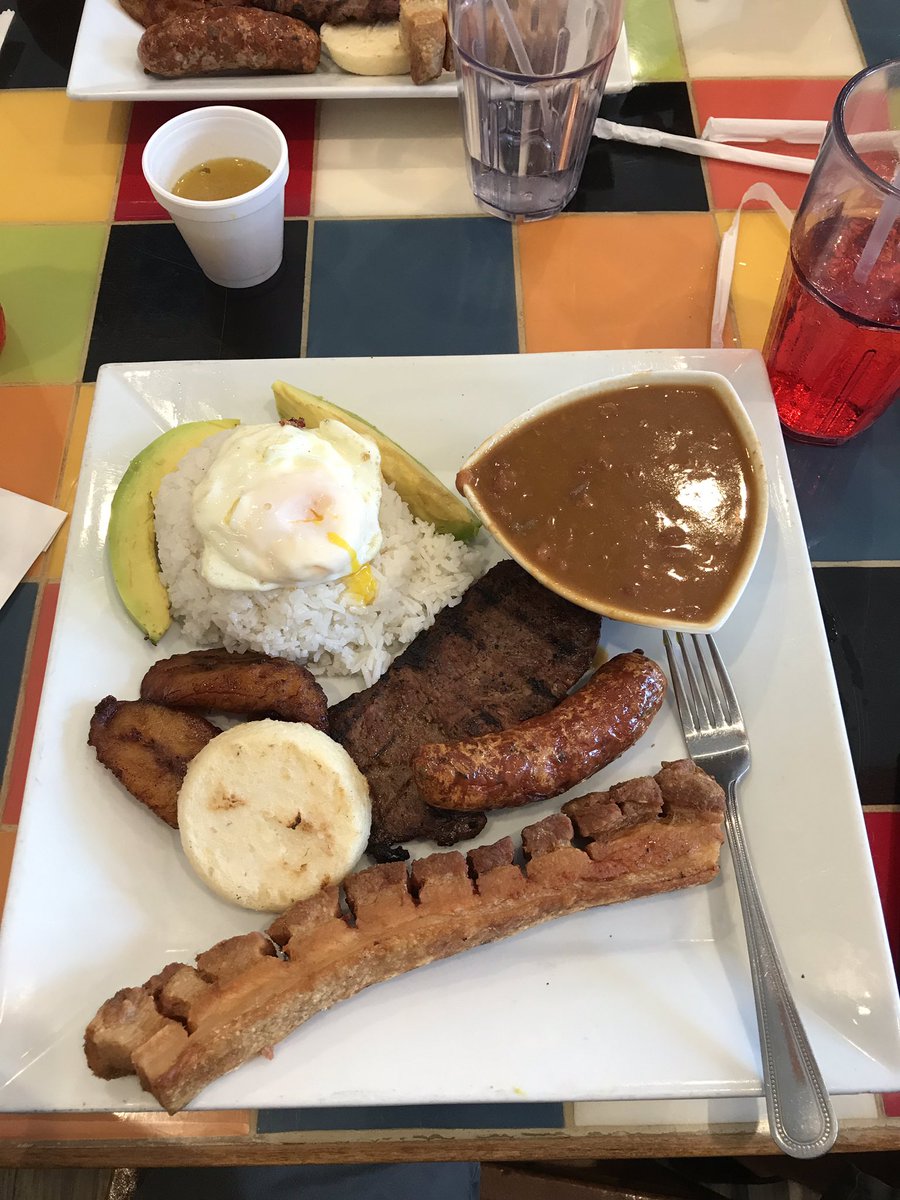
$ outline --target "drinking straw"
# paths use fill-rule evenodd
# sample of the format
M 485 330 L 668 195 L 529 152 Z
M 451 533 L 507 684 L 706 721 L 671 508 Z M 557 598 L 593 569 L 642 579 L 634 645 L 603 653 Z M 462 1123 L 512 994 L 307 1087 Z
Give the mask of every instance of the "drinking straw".
M 854 272 L 854 279 L 859 283 L 865 283 L 878 258 L 882 251 L 894 222 L 900 217 L 900 195 L 891 195 L 885 199 L 861 254 Z M 900 190 L 900 163 L 898 163 L 890 185 L 897 191 Z
M 524 75 L 531 76 L 535 74 L 531 61 L 517 25 L 514 19 L 507 0 L 492 0 L 493 5 L 508 40 L 520 72 Z

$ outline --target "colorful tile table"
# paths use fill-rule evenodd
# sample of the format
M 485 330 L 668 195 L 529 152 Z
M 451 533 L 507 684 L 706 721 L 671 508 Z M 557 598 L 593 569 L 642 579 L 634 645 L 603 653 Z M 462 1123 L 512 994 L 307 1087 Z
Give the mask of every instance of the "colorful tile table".
M 63 93 L 81 5 L 11 0 L 17 13 L 0 56 L 0 294 L 9 336 L 0 360 L 0 484 L 68 510 L 72 507 L 98 369 L 107 361 L 197 358 L 502 352 L 707 345 L 719 241 L 746 186 L 763 177 L 795 208 L 805 183 L 797 177 L 622 144 L 595 142 L 570 212 L 553 221 L 515 228 L 480 214 L 467 187 L 456 105 L 449 101 L 282 102 L 253 104 L 283 127 L 290 145 L 285 262 L 275 279 L 247 292 L 227 292 L 207 282 L 141 178 L 140 155 L 150 133 L 183 105 L 72 102 Z M 754 1100 L 725 1101 L 454 1107 L 419 1111 L 354 1109 L 182 1114 L 0 1115 L 0 1164 L 249 1163 L 755 1154 L 771 1150 Z M 838 451 L 792 445 L 789 451 L 896 962 L 900 962 L 900 684 L 900 405 L 859 440 Z M 890 0 L 627 0 L 626 18 L 636 87 L 603 103 L 607 118 L 694 135 L 711 115 L 827 118 L 838 88 L 859 67 L 900 53 L 900 5 Z M 0 612 L 0 898 L 6 891 L 69 533 L 66 526 Z M 742 222 L 728 331 L 728 344 L 761 347 L 786 250 L 786 234 L 771 213 L 750 211 Z M 900 1149 L 900 1098 L 842 1097 L 843 1149 Z

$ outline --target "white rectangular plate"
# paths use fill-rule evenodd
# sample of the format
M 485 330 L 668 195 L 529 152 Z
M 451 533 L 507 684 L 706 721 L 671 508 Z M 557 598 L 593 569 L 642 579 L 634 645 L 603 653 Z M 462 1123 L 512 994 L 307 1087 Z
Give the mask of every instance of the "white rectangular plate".
M 353 98 L 364 99 L 451 97 L 456 96 L 456 79 L 450 72 L 426 85 L 414 85 L 408 76 L 355 76 L 338 69 L 324 53 L 318 70 L 310 75 L 255 75 L 164 80 L 145 75 L 137 57 L 137 45 L 143 29 L 113 0 L 86 0 L 67 83 L 67 94 L 74 99 L 157 100 L 187 101 L 214 100 Z M 606 89 L 610 93 L 627 92 L 634 86 L 624 28 L 614 57 Z
M 269 383 L 282 377 L 365 415 L 447 479 L 478 442 L 512 416 L 557 393 L 598 379 L 653 367 L 718 369 L 733 382 L 758 432 L 768 468 L 771 510 L 762 552 L 747 591 L 718 639 L 743 707 L 753 746 L 753 768 L 743 789 L 749 842 L 789 977 L 829 1087 L 841 1093 L 900 1089 L 898 999 L 825 637 L 777 418 L 761 357 L 751 351 L 643 351 L 522 356 L 223 362 L 106 366 L 98 380 L 0 943 L 0 1107 L 7 1110 L 142 1109 L 151 1103 L 132 1078 L 105 1083 L 89 1074 L 82 1055 L 82 1031 L 100 1003 L 121 987 L 139 984 L 170 960 L 188 960 L 220 939 L 265 923 L 211 895 L 187 868 L 176 834 L 127 797 L 85 744 L 90 716 L 101 696 L 133 697 L 150 662 L 187 647 L 171 630 L 157 650 L 141 639 L 114 593 L 103 551 L 111 496 L 130 458 L 159 433 L 176 423 L 222 415 L 253 422 L 275 418 Z M 197 1104 L 214 1108 L 512 1100 L 570 1100 L 745 1095 L 760 1091 L 760 1064 L 749 973 L 730 858 L 724 849 L 722 873 L 710 886 L 578 914 L 379 985 L 317 1017 L 277 1047 L 273 1063 L 259 1058 L 205 1090 Z M 669 701 L 646 737 L 602 775 L 603 787 L 685 755 L 679 727 Z M 607 622 L 601 639 L 610 654 L 639 647 L 663 662 L 658 633 Z M 492 841 L 559 808 L 560 800 L 490 817 L 482 841 Z

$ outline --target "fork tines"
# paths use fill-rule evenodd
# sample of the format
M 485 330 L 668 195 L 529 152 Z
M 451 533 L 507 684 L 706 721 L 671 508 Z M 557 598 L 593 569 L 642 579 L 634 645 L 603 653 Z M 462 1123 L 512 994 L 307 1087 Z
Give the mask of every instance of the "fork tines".
M 680 717 L 685 730 L 700 732 L 742 725 L 742 717 L 735 693 L 721 657 L 712 636 L 704 635 L 708 647 L 704 653 L 702 639 L 696 635 L 674 634 L 664 631 L 663 636 Z

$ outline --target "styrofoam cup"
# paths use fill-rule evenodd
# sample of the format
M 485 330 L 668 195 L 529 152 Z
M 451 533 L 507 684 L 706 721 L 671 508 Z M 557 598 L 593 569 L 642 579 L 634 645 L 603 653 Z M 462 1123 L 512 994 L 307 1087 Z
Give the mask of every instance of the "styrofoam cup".
M 142 170 L 156 200 L 167 210 L 205 275 L 214 283 L 231 288 L 245 288 L 264 282 L 276 272 L 282 260 L 284 227 L 284 191 L 289 169 L 287 143 L 276 123 L 251 110 L 233 106 L 210 106 L 186 112 L 166 122 L 148 140 L 142 158 Z M 271 174 L 260 185 L 234 198 L 198 202 L 177 196 L 170 190 L 184 173 L 208 160 L 232 156 L 249 159 L 269 168 Z

